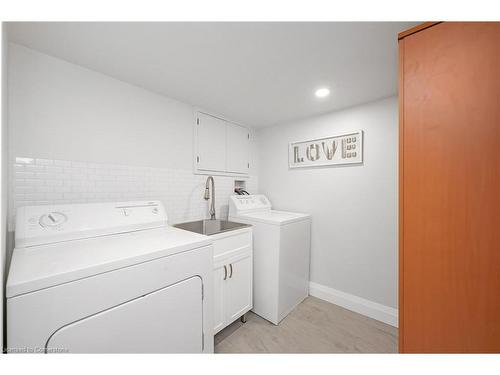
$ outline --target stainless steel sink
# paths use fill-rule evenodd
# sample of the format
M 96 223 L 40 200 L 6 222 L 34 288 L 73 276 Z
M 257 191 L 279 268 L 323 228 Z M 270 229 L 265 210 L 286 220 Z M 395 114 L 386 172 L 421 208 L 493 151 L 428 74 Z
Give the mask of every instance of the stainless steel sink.
M 174 227 L 197 233 L 205 235 L 213 235 L 219 233 L 235 230 L 251 226 L 251 225 L 223 220 L 214 219 L 212 220 L 202 220 L 175 224 Z

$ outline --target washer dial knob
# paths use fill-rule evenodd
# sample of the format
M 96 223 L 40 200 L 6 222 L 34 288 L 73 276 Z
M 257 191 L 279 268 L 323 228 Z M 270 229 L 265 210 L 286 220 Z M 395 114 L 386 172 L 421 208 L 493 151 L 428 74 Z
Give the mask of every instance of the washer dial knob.
M 64 214 L 60 212 L 51 212 L 46 214 L 45 214 L 40 217 L 39 222 L 40 225 L 45 228 L 49 228 L 56 227 L 66 222 L 68 217 Z

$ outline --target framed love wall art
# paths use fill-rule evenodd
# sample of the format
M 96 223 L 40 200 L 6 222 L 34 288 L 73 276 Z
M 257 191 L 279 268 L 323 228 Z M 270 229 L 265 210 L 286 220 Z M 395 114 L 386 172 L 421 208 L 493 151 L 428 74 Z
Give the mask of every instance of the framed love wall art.
M 346 133 L 338 135 L 322 138 L 304 141 L 293 142 L 289 144 L 289 168 L 301 168 L 353 164 L 359 164 L 363 162 L 363 131 L 359 130 L 351 133 Z

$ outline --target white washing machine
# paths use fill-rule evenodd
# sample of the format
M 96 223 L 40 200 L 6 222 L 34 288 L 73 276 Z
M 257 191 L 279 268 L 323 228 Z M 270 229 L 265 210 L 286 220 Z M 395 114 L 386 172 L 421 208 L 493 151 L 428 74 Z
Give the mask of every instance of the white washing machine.
M 188 353 L 213 352 L 212 317 L 212 245 L 208 237 L 167 226 L 167 214 L 159 201 L 107 203 L 25 207 L 18 209 L 16 221 L 16 241 L 6 287 L 7 307 L 7 344 L 9 352 L 51 353 L 55 352 L 116 353 Z
M 264 195 L 236 195 L 230 197 L 229 208 L 229 220 L 253 225 L 254 263 L 254 282 L 253 311 L 260 316 L 275 324 L 277 324 L 308 296 L 309 286 L 310 246 L 310 236 L 311 218 L 309 214 L 295 213 L 273 210 L 269 201 Z

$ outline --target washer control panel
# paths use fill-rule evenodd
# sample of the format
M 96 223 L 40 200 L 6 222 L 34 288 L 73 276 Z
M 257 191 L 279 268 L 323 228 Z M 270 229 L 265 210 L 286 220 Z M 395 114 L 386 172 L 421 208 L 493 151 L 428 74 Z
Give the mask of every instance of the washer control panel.
M 262 195 L 234 195 L 230 196 L 229 209 L 230 216 L 231 215 L 243 214 L 245 212 L 252 212 L 262 210 L 271 210 L 271 205 L 269 201 L 266 196 Z
M 103 235 L 121 233 L 144 229 L 154 228 L 167 225 L 167 217 L 161 201 L 135 201 L 133 202 L 103 203 L 31 206 L 18 208 L 16 219 L 16 247 L 38 245 Z

